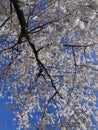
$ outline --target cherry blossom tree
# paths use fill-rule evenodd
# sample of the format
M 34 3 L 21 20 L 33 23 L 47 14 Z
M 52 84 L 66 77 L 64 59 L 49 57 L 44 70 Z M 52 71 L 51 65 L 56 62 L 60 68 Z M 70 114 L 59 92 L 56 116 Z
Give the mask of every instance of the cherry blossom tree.
M 6 0 L 8 1 L 2 0 L 0 2 L 0 70 L 1 68 L 0 76 L 0 80 L 1 84 L 0 89 L 0 96 L 1 98 L 8 95 L 10 102 L 7 102 L 8 109 L 12 111 L 16 115 L 14 120 L 18 121 L 18 129 L 22 128 L 27 129 L 33 125 L 30 120 L 36 119 L 36 128 L 39 128 L 40 130 L 47 129 L 48 125 L 54 126 L 57 125 L 59 129 L 64 130 L 86 130 L 97 129 L 98 116 L 98 112 L 96 104 L 96 92 L 98 92 L 98 0 Z

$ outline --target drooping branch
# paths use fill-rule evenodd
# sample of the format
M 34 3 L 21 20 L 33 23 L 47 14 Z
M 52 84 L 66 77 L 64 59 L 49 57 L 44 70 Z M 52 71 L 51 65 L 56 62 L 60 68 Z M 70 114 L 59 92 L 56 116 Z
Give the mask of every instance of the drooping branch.
M 18 4 L 18 1 L 16 0 L 12 0 L 13 5 L 16 11 L 17 16 L 21 27 L 21 36 L 20 36 L 18 41 L 21 40 L 22 37 L 25 37 L 32 49 L 34 53 L 36 59 L 39 67 L 42 67 L 48 76 L 51 82 L 52 87 L 54 88 L 56 92 L 59 96 L 61 98 L 62 98 L 55 86 L 52 80 L 52 78 L 45 67 L 39 59 L 38 55 L 38 51 L 36 50 L 35 45 L 31 43 L 31 41 L 30 37 L 28 33 L 27 27 L 28 27 L 24 16 L 23 12 L 20 8 Z M 50 22 L 49 23 L 49 24 L 53 22 L 52 21 Z
M 3 27 L 10 18 L 9 16 L 0 26 L 0 28 Z
M 27 34 L 27 28 L 28 28 L 24 15 L 22 10 L 21 10 L 18 2 L 20 1 L 16 0 L 11 0 L 12 3 L 14 7 L 19 21 L 21 28 L 21 34 L 23 35 Z
M 10 50 L 15 49 L 15 47 L 18 45 L 16 44 L 12 46 L 4 49 L 2 50 L 0 50 L 0 53 L 2 53 L 2 52 Z
M 50 21 L 44 24 L 37 27 L 35 27 L 35 28 L 30 30 L 29 33 L 36 33 L 42 30 L 49 25 L 53 23 L 58 22 L 58 20 L 54 20 Z

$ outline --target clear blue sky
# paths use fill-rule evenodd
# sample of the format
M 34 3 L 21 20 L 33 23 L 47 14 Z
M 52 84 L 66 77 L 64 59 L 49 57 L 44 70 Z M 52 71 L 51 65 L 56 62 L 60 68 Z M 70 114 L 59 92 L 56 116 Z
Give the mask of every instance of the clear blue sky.
M 14 116 L 14 114 L 13 113 L 8 111 L 5 105 L 7 101 L 7 99 L 5 98 L 1 99 L 0 97 L 0 130 L 16 130 L 16 129 L 13 123 L 12 124 L 12 120 Z

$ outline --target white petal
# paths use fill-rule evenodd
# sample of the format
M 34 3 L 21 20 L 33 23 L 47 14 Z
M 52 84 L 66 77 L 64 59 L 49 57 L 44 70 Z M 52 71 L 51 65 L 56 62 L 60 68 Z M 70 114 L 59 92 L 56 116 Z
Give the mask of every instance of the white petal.
M 79 24 L 81 29 L 85 29 L 85 27 L 84 22 L 80 21 Z

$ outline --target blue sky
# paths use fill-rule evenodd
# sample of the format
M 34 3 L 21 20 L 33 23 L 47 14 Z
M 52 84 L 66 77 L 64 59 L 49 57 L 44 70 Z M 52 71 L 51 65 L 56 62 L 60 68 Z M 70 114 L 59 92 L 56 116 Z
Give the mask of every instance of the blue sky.
M 14 114 L 13 113 L 8 111 L 5 105 L 7 101 L 7 99 L 5 98 L 1 99 L 0 97 L 0 130 L 16 130 L 16 128 L 13 123 L 12 120 L 14 116 Z

